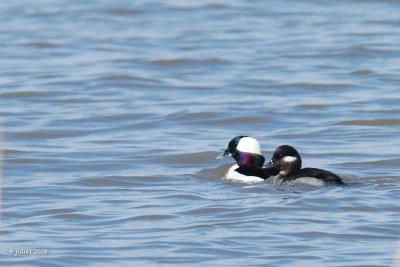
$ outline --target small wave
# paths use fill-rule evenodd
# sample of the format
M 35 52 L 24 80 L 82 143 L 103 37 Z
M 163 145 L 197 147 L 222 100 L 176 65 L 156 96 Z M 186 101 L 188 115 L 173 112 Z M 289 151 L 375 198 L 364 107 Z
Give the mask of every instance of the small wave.
M 148 177 L 142 176 L 104 176 L 106 177 L 96 178 L 85 178 L 81 179 L 76 182 L 72 182 L 74 184 L 93 187 L 98 187 L 121 186 L 131 186 L 129 187 L 143 185 L 147 184 L 151 181 L 152 182 L 159 182 L 164 180 L 163 178 L 159 177 L 152 176 Z
M 302 109 L 320 109 L 329 107 L 331 105 L 323 104 L 303 104 L 295 106 Z
M 161 66 L 176 66 L 188 64 L 193 62 L 191 60 L 183 59 L 157 59 L 159 60 L 155 60 L 149 61 L 149 63 L 154 65 Z
M 149 61 L 150 64 L 158 66 L 179 66 L 191 64 L 197 65 L 200 64 L 206 64 L 210 65 L 219 64 L 225 63 L 227 61 L 217 58 L 211 58 L 203 60 L 182 59 L 175 58 L 172 58 L 168 59 L 161 59 L 153 60 Z
M 196 2 L 190 3 L 192 2 L 179 2 L 179 4 L 173 2 L 171 2 L 175 4 L 169 5 L 170 10 L 171 9 L 177 11 L 188 11 L 205 9 L 208 10 L 221 10 L 230 8 L 230 6 L 226 4 L 228 3 L 213 2 L 207 3 Z M 197 4 L 193 4 L 193 3 L 195 3 Z
M 373 167 L 371 166 L 380 167 L 399 166 L 400 164 L 400 159 L 390 159 L 386 160 L 380 160 L 372 161 L 354 162 L 349 162 L 337 164 L 343 166 L 347 166 L 368 167 Z
M 44 49 L 55 48 L 60 47 L 60 44 L 53 43 L 44 41 L 32 41 L 34 42 L 29 42 L 22 44 L 26 46 L 30 46 L 32 47 Z
M 19 158 L 6 159 L 5 161 L 6 163 L 21 164 L 35 164 L 46 165 L 50 165 L 55 163 L 58 161 L 51 159 L 33 158 L 23 158 L 19 157 Z
M 70 137 L 74 137 L 81 136 L 88 133 L 87 131 L 83 130 L 54 130 L 45 130 L 47 131 L 33 132 L 15 132 L 13 133 L 14 137 L 25 139 L 52 139 Z
M 166 116 L 166 119 L 170 120 L 179 121 L 197 121 L 199 120 L 212 118 L 217 116 L 220 113 L 207 111 L 201 112 L 194 112 L 182 111 L 178 111 L 180 112 L 175 112 Z
M 398 19 L 387 19 L 375 18 L 377 19 L 373 19 L 367 20 L 368 23 L 382 25 L 393 26 L 398 27 L 400 24 L 400 20 Z
M 342 125 L 361 126 L 400 126 L 400 119 L 369 119 L 367 120 L 361 119 L 357 120 L 348 120 L 337 123 L 336 125 Z
M 289 59 L 313 59 L 326 58 L 331 56 L 335 56 L 331 53 L 304 53 L 299 52 L 301 53 L 291 54 L 287 54 L 285 57 Z
M 206 168 L 201 170 L 196 174 L 199 176 L 204 178 L 221 179 L 225 176 L 225 174 L 229 168 L 233 165 L 233 162 L 229 164 L 224 164 L 215 168 Z
M 198 153 L 195 153 L 177 154 L 159 157 L 158 157 L 154 160 L 159 163 L 168 164 L 196 164 L 206 163 L 214 160 L 215 158 L 216 153 L 214 152 L 202 152 Z
M 120 74 L 114 75 L 116 74 L 112 74 L 108 75 L 105 75 L 99 78 L 99 80 L 110 81 L 129 81 L 136 80 L 137 78 L 133 76 L 129 75 L 124 75 Z
M 94 77 L 92 81 L 95 83 L 103 86 L 104 85 L 112 84 L 114 86 L 118 86 L 124 88 L 128 88 L 132 86 L 143 86 L 145 87 L 158 84 L 161 82 L 159 80 L 147 77 L 143 77 L 135 75 L 117 74 L 109 73 L 105 73 Z
M 276 87 L 283 88 L 296 88 L 307 89 L 320 90 L 325 89 L 323 90 L 336 89 L 347 89 L 354 86 L 352 84 L 342 83 L 313 83 L 303 82 L 299 82 L 297 83 L 284 83 L 275 85 Z
M 122 16 L 131 16 L 136 15 L 141 12 L 139 11 L 141 10 L 136 9 L 121 7 L 116 7 L 114 8 L 110 8 L 106 10 L 107 13 L 111 15 Z
M 265 118 L 259 117 L 238 117 L 234 118 L 220 119 L 206 121 L 205 124 L 214 125 L 233 125 L 237 124 L 242 126 L 243 125 L 254 123 L 263 123 L 267 120 Z
M 172 219 L 177 217 L 174 215 L 167 215 L 157 214 L 153 214 L 151 215 L 141 215 L 129 218 L 126 220 L 143 221 L 152 221 L 167 220 Z
M 337 54 L 336 56 L 340 57 L 353 58 L 359 57 L 363 58 L 380 57 L 389 56 L 396 53 L 396 51 L 395 50 L 387 49 L 381 49 L 373 48 L 357 45 L 350 47 L 348 50 Z
M 5 149 L 1 152 L 4 152 L 2 153 L 8 156 L 13 155 L 22 155 L 27 153 L 26 151 L 13 149 Z
M 44 97 L 49 96 L 50 93 L 46 91 L 38 91 L 29 90 L 25 91 L 20 91 L 1 93 L 0 95 L 1 97 L 18 98 L 38 97 Z
M 355 75 L 366 76 L 370 75 L 374 73 L 372 70 L 366 69 L 362 69 L 360 70 L 356 70 L 351 72 L 350 74 Z
M 59 214 L 53 215 L 54 218 L 65 220 L 91 220 L 99 218 L 98 216 L 88 215 L 80 213 L 61 213 Z

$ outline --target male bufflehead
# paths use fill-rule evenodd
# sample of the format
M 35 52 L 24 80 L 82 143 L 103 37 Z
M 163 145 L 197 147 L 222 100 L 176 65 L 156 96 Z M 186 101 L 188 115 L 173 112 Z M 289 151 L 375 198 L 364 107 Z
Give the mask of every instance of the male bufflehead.
M 232 180 L 244 182 L 261 182 L 268 178 L 272 175 L 276 175 L 278 173 L 277 170 L 272 167 L 264 168 L 263 167 L 265 160 L 264 156 L 262 156 L 259 142 L 255 139 L 251 137 L 245 136 L 237 136 L 230 141 L 227 148 L 222 154 L 217 157 L 217 159 L 223 158 L 228 156 L 232 156 L 236 160 L 237 164 L 233 165 L 228 171 L 225 176 L 225 178 Z
M 333 173 L 325 170 L 314 168 L 301 168 L 302 162 L 301 158 L 297 150 L 292 147 L 288 145 L 282 145 L 277 148 L 274 153 L 272 158 L 269 163 L 269 166 L 276 168 L 279 172 L 277 176 L 274 179 L 274 184 L 278 185 L 285 184 L 289 184 L 289 185 L 301 183 L 302 184 L 307 184 L 316 186 L 321 185 L 343 185 L 344 183 L 340 177 Z

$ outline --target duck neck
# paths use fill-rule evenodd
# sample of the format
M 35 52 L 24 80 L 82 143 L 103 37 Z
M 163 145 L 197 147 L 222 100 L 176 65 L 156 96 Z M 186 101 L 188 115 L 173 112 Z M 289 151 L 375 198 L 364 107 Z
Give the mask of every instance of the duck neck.
M 289 176 L 295 173 L 301 169 L 301 161 L 300 159 L 294 162 L 289 164 L 285 164 L 281 167 L 279 172 L 279 176 L 284 177 L 285 177 Z
M 251 153 L 237 151 L 237 152 L 234 153 L 233 156 L 239 166 L 244 167 L 254 168 L 258 168 L 261 169 L 265 161 L 265 159 L 262 155 Z

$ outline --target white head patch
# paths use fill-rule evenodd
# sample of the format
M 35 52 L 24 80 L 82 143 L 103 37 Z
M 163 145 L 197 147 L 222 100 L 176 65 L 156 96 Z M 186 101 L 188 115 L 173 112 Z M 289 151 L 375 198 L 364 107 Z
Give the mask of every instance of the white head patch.
M 298 159 L 296 157 L 290 156 L 284 156 L 282 160 L 289 163 L 290 162 L 294 162 Z
M 259 142 L 254 138 L 250 137 L 244 137 L 242 138 L 241 138 L 237 146 L 237 149 L 242 152 L 252 153 L 261 155 L 261 151 Z

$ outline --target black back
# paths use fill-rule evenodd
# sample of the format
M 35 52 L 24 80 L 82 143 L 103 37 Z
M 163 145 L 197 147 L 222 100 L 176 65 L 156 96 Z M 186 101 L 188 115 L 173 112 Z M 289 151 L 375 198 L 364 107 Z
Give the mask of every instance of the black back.
M 333 173 L 325 170 L 314 168 L 305 168 L 301 169 L 297 172 L 287 177 L 282 177 L 285 181 L 292 180 L 303 177 L 311 177 L 322 180 L 327 184 L 334 185 L 341 185 L 345 184 L 340 177 Z

